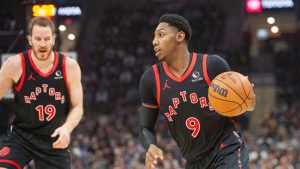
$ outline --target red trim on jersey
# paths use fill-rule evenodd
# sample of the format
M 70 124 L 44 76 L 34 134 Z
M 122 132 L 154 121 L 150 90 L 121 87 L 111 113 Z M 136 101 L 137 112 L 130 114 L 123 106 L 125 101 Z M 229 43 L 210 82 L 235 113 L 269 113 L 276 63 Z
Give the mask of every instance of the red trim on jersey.
M 238 150 L 238 161 L 239 169 L 240 169 L 244 168 L 242 167 L 241 156 L 241 147 L 239 147 Z
M 45 77 L 49 76 L 50 75 L 56 70 L 58 63 L 58 52 L 55 52 L 55 56 L 54 63 L 51 70 L 47 73 L 44 73 L 39 70 L 36 66 L 33 60 L 32 59 L 32 55 L 31 57 L 32 50 L 29 50 L 28 52 L 29 60 L 31 64 L 31 65 L 33 68 L 40 76 Z
M 23 85 L 26 73 L 25 62 L 24 55 L 22 53 L 20 54 L 22 65 L 22 72 L 21 77 L 19 82 L 15 87 L 15 89 L 18 93 L 20 91 Z
M 238 131 L 233 131 L 233 133 L 239 142 L 240 144 L 239 143 L 238 154 L 237 161 L 239 168 L 240 169 L 244 168 L 242 167 L 241 156 L 241 148 L 243 144 L 243 143 L 237 132 Z
M 160 80 L 158 70 L 157 65 L 153 65 L 153 67 L 152 65 L 155 77 L 156 85 L 157 99 L 158 105 L 160 108 Z
M 67 58 L 64 54 L 62 62 L 62 70 L 65 83 L 69 94 L 70 94 L 70 92 L 68 82 L 67 75 L 66 60 Z
M 230 118 L 230 121 L 235 125 L 236 129 L 238 129 L 238 125 L 236 121 L 234 119 Z
M 0 160 L 0 163 L 6 163 L 11 165 L 17 168 L 17 169 L 21 169 L 21 166 L 19 164 L 14 161 L 10 160 Z
M 202 65 L 203 69 L 204 78 L 207 84 L 210 85 L 211 81 L 209 78 L 207 70 L 207 59 L 208 55 L 206 54 L 204 54 L 203 59 Z
M 196 55 L 198 54 L 194 53 L 193 52 L 191 64 L 189 66 L 187 70 L 181 77 L 177 77 L 172 74 L 169 70 L 167 66 L 166 62 L 161 63 L 163 64 L 163 68 L 167 75 L 168 76 L 173 80 L 177 82 L 181 82 L 185 80 L 191 72 L 193 69 L 196 62 L 196 57 L 197 59 Z

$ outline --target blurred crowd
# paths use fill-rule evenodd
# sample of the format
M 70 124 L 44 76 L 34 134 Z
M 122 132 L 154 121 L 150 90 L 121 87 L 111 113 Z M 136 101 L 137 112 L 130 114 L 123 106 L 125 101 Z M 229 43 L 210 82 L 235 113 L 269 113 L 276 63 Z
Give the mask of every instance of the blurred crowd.
M 254 136 L 247 132 L 245 132 L 246 137 L 251 150 L 250 157 L 253 169 L 300 169 L 300 126 L 299 122 L 300 118 L 300 81 L 298 77 L 300 76 L 300 67 L 299 58 L 300 50 L 298 46 L 299 42 L 300 33 L 298 30 L 296 33 L 284 34 L 279 38 L 269 39 L 264 42 L 264 52 L 272 56 L 273 67 L 272 68 L 276 78 L 277 98 L 276 108 L 270 113 L 266 114 L 260 127 L 261 127 L 257 136 Z
M 16 22 L 13 17 L 13 16 L 8 14 L 0 13 L 0 31 L 15 31 L 16 26 Z
M 278 105 L 277 110 L 267 115 L 264 119 L 261 125 L 261 130 L 259 130 L 259 134 L 255 137 L 246 131 L 244 132 L 250 149 L 250 158 L 252 169 L 299 169 L 300 167 L 300 127 L 299 123 L 300 117 L 299 113 L 300 109 L 300 101 L 294 101 L 292 105 L 288 106 L 285 102 Z

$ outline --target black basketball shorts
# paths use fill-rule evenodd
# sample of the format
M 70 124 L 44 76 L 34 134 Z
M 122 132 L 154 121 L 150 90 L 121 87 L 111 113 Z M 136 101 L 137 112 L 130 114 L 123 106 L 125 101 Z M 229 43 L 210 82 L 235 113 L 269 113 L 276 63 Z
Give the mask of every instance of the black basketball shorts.
M 26 165 L 33 159 L 35 166 L 36 169 L 70 169 L 71 165 L 70 154 L 68 149 L 54 149 L 49 146 L 50 144 L 39 138 L 27 132 L 18 129 L 18 131 L 14 130 L 9 134 L 7 138 L 3 139 L 0 144 L 0 168 L 3 167 L 9 169 L 22 169 Z
M 187 162 L 186 169 L 248 169 L 250 168 L 249 163 L 249 154 L 248 149 L 238 131 L 231 131 L 231 132 L 224 136 L 219 143 L 210 153 L 200 160 L 195 161 L 191 163 Z

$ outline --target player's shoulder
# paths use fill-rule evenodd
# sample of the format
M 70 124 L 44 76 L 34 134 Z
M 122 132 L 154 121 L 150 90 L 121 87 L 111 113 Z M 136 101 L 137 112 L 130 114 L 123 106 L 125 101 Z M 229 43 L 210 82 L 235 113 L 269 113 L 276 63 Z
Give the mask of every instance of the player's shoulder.
M 226 60 L 222 57 L 220 55 L 214 54 L 210 54 L 208 55 L 207 56 L 207 60 L 213 62 L 226 62 Z
M 210 54 L 204 53 L 200 53 L 192 52 L 197 54 L 196 55 L 199 59 L 199 57 L 202 58 L 205 56 L 207 56 L 207 59 L 212 60 L 223 60 L 223 59 L 220 55 L 216 54 Z
M 64 55 L 65 59 L 66 68 L 69 69 L 79 69 L 80 71 L 80 67 L 77 61 L 74 59 L 68 56 Z
M 143 74 L 141 78 L 141 81 L 150 81 L 154 80 L 154 67 L 157 67 L 158 65 L 159 64 L 155 64 L 153 65 L 148 67 L 144 73 Z
M 66 63 L 67 64 L 71 66 L 74 65 L 72 66 L 77 65 L 78 65 L 77 61 L 73 58 L 61 52 L 57 51 L 54 52 L 59 54 L 59 58 L 60 57 L 63 59 L 65 59 Z
M 1 69 L 1 75 L 4 75 L 13 79 L 17 79 L 17 76 L 21 75 L 22 69 L 25 65 L 26 64 L 22 64 L 22 59 L 20 54 L 12 56 L 11 56 L 2 64 Z
M 19 54 L 9 57 L 6 61 L 5 60 L 2 66 L 5 67 L 12 69 L 17 69 L 21 68 L 22 63 L 22 59 L 20 54 Z
M 214 54 L 200 53 L 193 52 L 192 54 L 194 54 L 192 55 L 196 54 L 197 60 L 199 62 L 201 62 L 206 56 L 206 60 L 210 60 L 215 61 L 220 60 L 223 58 L 218 55 Z

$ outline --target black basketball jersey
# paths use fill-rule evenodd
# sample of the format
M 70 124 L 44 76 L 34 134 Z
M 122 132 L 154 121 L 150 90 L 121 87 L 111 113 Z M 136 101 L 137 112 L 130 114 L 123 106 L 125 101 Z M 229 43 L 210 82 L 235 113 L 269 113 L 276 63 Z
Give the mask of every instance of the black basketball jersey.
M 166 120 L 171 134 L 178 145 L 183 156 L 189 161 L 193 161 L 197 159 L 200 159 L 212 150 L 216 146 L 218 146 L 220 140 L 223 135 L 229 131 L 235 129 L 235 122 L 231 119 L 217 114 L 210 105 L 208 99 L 208 84 L 211 82 L 207 72 L 206 63 L 207 55 L 193 53 L 191 59 L 190 65 L 185 73 L 179 78 L 175 76 L 169 71 L 165 62 L 163 62 L 153 65 L 153 69 L 155 78 L 156 91 L 155 95 L 159 106 L 159 110 Z
M 48 137 L 59 127 L 66 121 L 66 118 L 69 111 L 69 96 L 66 75 L 66 56 L 56 52 L 53 66 L 51 70 L 46 74 L 39 71 L 39 70 L 34 63 L 31 56 L 32 50 L 20 54 L 22 61 L 22 74 L 20 79 L 17 84 L 14 85 L 15 92 L 15 96 L 14 100 L 16 108 L 15 109 L 16 113 L 14 118 L 13 125 L 26 131 L 39 135 Z

